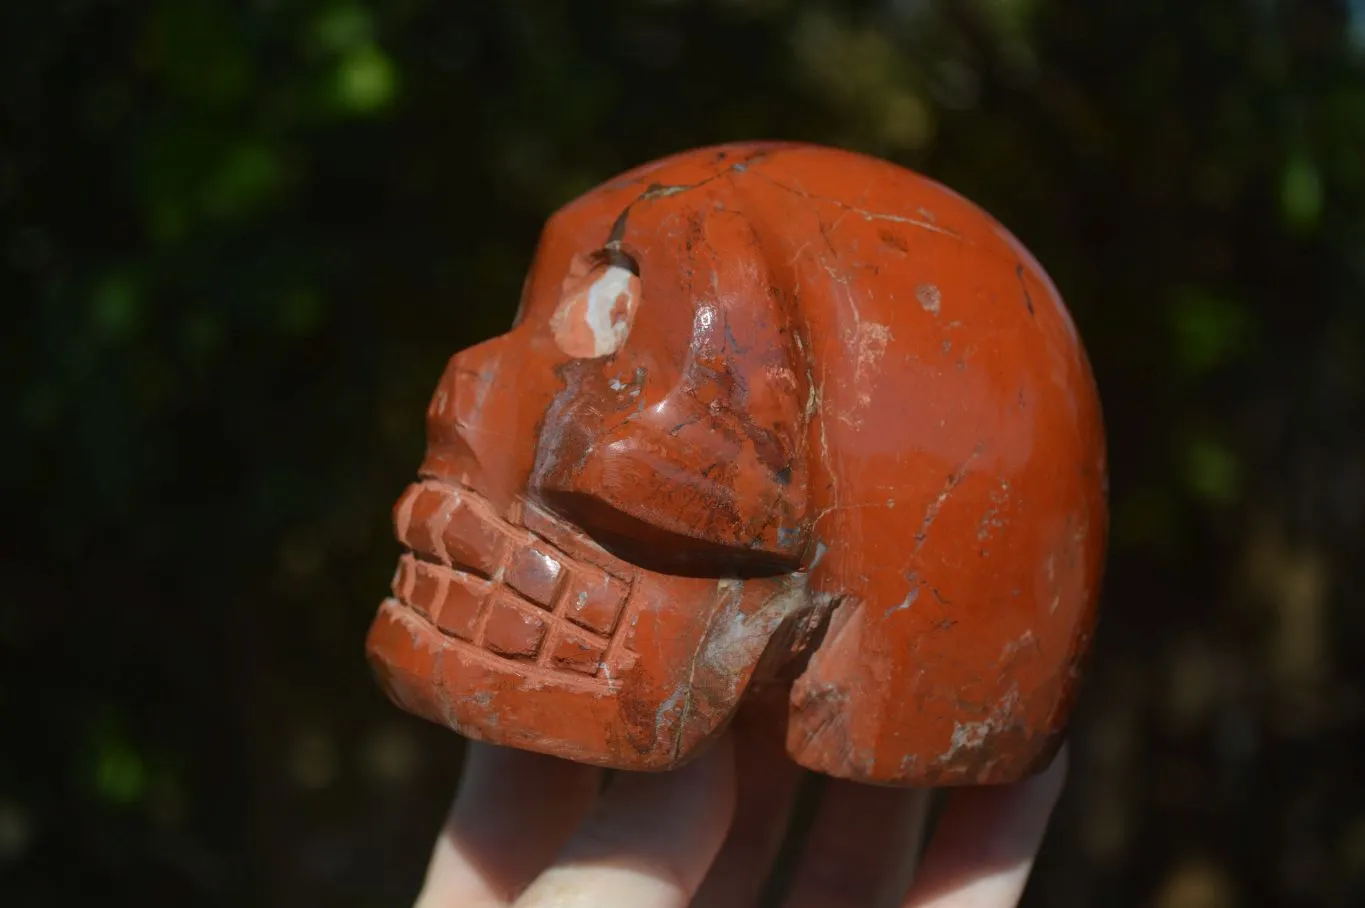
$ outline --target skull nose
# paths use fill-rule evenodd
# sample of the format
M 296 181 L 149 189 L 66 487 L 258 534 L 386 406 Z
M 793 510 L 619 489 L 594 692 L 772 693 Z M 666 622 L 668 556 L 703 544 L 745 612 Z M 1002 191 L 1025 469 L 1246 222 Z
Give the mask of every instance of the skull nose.
M 499 388 L 503 385 L 505 335 L 462 351 L 450 359 L 428 407 L 426 422 L 428 447 L 423 473 L 444 478 L 465 478 L 488 473 L 487 465 L 498 461 L 498 450 L 506 444 L 505 437 L 489 423 L 508 414 L 501 412 Z
M 450 460 L 463 463 L 470 468 L 477 466 L 479 459 L 474 447 L 469 441 L 470 427 L 477 424 L 476 417 L 491 383 L 477 368 L 472 369 L 457 356 L 451 360 L 428 408 L 428 442 Z

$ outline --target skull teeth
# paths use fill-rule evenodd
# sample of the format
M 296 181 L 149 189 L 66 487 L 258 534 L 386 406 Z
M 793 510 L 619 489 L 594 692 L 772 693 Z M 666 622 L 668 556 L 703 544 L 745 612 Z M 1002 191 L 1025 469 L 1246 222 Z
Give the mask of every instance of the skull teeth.
M 399 539 L 411 550 L 402 556 L 393 586 L 394 596 L 445 634 L 494 655 L 580 676 L 605 677 L 606 670 L 616 674 L 633 661 L 622 616 L 627 604 L 630 584 L 597 564 L 572 557 L 542 537 L 497 515 L 490 503 L 471 489 L 434 481 L 413 484 L 400 502 L 395 517 Z

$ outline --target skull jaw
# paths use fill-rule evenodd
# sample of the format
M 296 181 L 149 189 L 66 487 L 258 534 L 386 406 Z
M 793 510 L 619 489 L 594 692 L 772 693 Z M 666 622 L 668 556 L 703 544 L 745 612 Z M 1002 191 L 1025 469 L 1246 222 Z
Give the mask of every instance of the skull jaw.
M 669 743 L 684 734 L 675 722 L 659 728 L 655 744 L 644 750 L 620 745 L 628 738 L 619 693 L 562 677 L 548 678 L 529 673 L 515 664 L 506 664 L 462 642 L 451 640 L 407 607 L 391 599 L 383 603 L 366 642 L 370 662 L 383 690 L 399 707 L 474 740 L 547 754 L 577 762 L 625 770 L 666 770 L 679 763 L 679 748 Z
M 638 659 L 619 677 L 581 678 L 502 658 L 443 632 L 410 606 L 392 597 L 383 603 L 367 638 L 367 655 L 382 689 L 400 708 L 471 738 L 608 768 L 635 771 L 665 771 L 686 764 L 729 724 L 751 683 L 769 679 L 798 647 L 811 618 L 803 575 L 773 581 L 722 581 L 709 608 L 698 609 L 700 620 L 681 622 L 666 586 L 655 590 L 640 607 L 635 638 L 651 650 L 672 650 L 671 657 L 655 660 Z
M 398 536 L 411 550 L 401 558 L 392 596 L 381 607 L 367 638 L 368 656 L 382 687 L 400 707 L 472 738 L 617 769 L 662 770 L 681 765 L 728 723 L 752 678 L 770 674 L 809 608 L 804 575 L 722 580 L 650 572 L 616 558 L 576 527 L 523 497 L 505 511 L 472 488 L 434 478 L 412 485 L 394 509 Z

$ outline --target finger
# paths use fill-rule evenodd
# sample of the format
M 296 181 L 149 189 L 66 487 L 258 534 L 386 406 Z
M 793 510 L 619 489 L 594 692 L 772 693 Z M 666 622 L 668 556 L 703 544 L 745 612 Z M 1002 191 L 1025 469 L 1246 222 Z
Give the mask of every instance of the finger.
M 1068 759 L 1064 748 L 1044 773 L 1014 785 L 957 790 L 950 796 L 926 853 L 913 888 L 903 906 L 907 908 L 1011 908 L 1019 902 L 1053 808 L 1064 784 Z
M 784 738 L 758 728 L 737 730 L 734 737 L 737 798 L 734 818 L 720 852 L 691 903 L 698 908 L 750 908 L 757 903 L 787 830 L 797 789 L 807 773 L 787 757 Z
M 472 742 L 468 746 L 461 785 L 447 823 L 437 843 L 415 908 L 491 908 L 507 905 L 547 865 L 589 811 L 600 789 L 602 770 L 547 756 Z
M 682 908 L 688 904 L 721 846 L 733 814 L 735 785 L 732 749 L 728 735 L 691 764 L 667 773 L 624 773 L 616 777 L 582 827 L 572 837 L 552 866 L 537 878 L 514 905 L 519 908 Z
M 908 884 L 919 852 L 929 808 L 930 791 L 922 789 L 896 789 L 830 779 L 802 858 L 790 886 L 786 908 L 872 908 L 897 903 Z

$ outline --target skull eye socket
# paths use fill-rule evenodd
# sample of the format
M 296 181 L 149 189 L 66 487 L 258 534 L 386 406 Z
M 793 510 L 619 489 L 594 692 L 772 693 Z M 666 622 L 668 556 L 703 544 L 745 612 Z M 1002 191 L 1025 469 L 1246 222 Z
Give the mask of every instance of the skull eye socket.
M 560 298 L 549 324 L 556 344 L 568 356 L 581 359 L 608 357 L 621 349 L 629 335 L 641 297 L 641 287 L 638 264 L 634 258 L 613 244 L 588 256 L 576 257 L 561 287 Z

